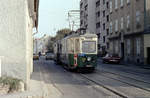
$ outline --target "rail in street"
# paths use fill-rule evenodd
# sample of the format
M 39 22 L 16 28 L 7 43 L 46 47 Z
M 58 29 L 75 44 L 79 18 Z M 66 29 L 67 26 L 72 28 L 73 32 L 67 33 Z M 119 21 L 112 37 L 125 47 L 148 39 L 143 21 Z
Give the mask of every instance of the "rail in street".
M 149 91 L 150 93 L 150 83 L 143 80 L 140 80 L 126 76 L 125 76 L 118 74 L 106 71 L 103 71 L 99 72 L 101 71 L 97 71 L 97 73 L 102 75 L 103 76 L 116 80 L 127 84 L 141 89 L 144 90 Z M 103 72 L 106 74 L 101 74 L 101 72 Z
M 150 96 L 150 94 L 149 90 L 145 89 L 147 88 L 137 86 L 137 85 L 134 85 L 130 83 L 122 81 L 119 80 L 119 78 L 117 79 L 113 77 L 104 76 L 100 74 L 94 73 L 96 74 L 89 74 L 85 75 L 87 74 L 83 74 L 81 75 L 88 79 L 100 85 L 101 86 L 102 86 L 107 89 L 112 91 L 117 94 L 118 94 L 123 97 L 129 97 L 127 98 L 134 97 L 140 97 L 138 96 L 142 97 L 146 97 L 146 98 Z M 136 82 L 134 83 L 136 84 Z
M 83 74 L 80 75 L 85 78 L 85 79 L 94 83 L 98 85 L 99 86 L 100 86 L 113 93 L 117 95 L 118 96 L 119 96 L 123 98 L 127 98 L 129 97 L 125 95 L 120 92 L 116 91 L 115 90 L 108 87 L 103 84 L 92 79 L 90 79 L 90 78 Z
M 42 81 L 47 84 L 46 88 L 48 93 L 51 94 L 50 92 L 53 90 L 53 91 L 57 93 L 52 93 L 57 96 L 59 95 L 60 96 L 56 98 L 101 98 L 111 96 L 111 97 L 124 98 L 130 98 L 137 97 L 148 98 L 150 95 L 150 83 L 147 81 L 143 80 L 139 78 L 133 77 L 134 76 L 133 74 L 128 76 L 129 73 L 125 74 L 121 73 L 120 75 L 118 72 L 116 73 L 110 70 L 106 70 L 106 68 L 100 69 L 102 67 L 98 67 L 94 73 L 83 73 L 71 72 L 66 69 L 65 69 L 60 65 L 56 65 L 53 61 L 49 60 L 49 61 L 44 60 L 44 58 L 42 58 L 38 61 L 34 62 L 34 66 L 35 66 L 38 73 L 38 70 L 41 74 L 40 77 L 42 77 L 41 80 Z

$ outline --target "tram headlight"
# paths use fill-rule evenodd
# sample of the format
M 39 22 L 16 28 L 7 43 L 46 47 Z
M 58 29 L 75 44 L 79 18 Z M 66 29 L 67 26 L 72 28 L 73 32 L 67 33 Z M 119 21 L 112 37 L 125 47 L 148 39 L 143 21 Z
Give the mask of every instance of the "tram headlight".
M 93 58 L 89 57 L 88 56 L 87 61 L 91 61 L 91 59 Z

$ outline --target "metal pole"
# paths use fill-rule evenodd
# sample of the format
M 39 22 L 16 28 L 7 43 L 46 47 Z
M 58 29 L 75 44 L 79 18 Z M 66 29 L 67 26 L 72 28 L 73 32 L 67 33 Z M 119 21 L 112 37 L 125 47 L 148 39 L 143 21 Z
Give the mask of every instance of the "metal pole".
M 1 56 L 0 58 L 0 77 L 2 76 L 1 73 L 1 69 L 2 71 L 1 66 Z

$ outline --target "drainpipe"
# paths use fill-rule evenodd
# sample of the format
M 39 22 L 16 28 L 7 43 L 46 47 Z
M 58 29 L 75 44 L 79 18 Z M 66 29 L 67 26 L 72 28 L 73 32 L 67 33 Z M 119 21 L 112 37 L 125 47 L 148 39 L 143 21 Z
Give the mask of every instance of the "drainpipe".
M 147 15 L 146 10 L 146 0 L 144 0 L 144 32 L 146 29 L 146 25 L 147 27 L 146 22 L 146 13 Z
M 1 56 L 0 56 L 0 77 L 2 77 L 2 59 L 5 57 Z

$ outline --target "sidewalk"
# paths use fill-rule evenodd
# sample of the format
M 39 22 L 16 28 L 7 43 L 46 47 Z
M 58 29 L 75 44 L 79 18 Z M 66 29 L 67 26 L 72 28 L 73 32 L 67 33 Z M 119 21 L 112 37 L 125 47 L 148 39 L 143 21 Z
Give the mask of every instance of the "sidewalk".
M 30 83 L 30 90 L 23 92 L 19 93 L 21 92 L 15 93 L 14 93 L 6 95 L 0 96 L 0 98 L 44 98 L 45 94 L 46 95 L 43 87 L 44 87 L 43 83 L 39 81 L 33 80 L 31 80 Z

